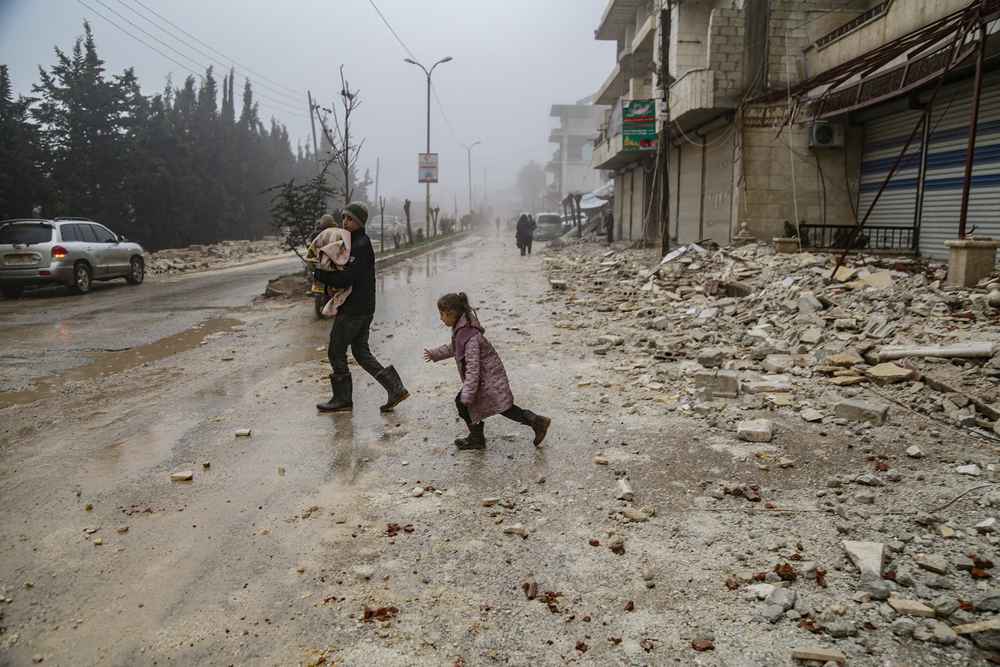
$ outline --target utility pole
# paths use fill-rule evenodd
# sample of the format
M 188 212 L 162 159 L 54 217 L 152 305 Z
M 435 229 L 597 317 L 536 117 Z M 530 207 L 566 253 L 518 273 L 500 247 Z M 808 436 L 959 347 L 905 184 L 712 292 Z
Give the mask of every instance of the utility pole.
M 375 200 L 378 202 L 380 209 L 380 251 L 384 253 L 385 252 L 384 233 L 384 223 L 386 202 L 384 197 L 379 197 Z
M 671 121 L 670 108 L 669 53 L 672 17 L 672 0 L 665 0 L 666 8 L 661 7 L 659 16 L 660 54 L 659 83 L 662 88 L 665 116 L 658 141 L 658 156 L 660 172 L 660 194 L 659 219 L 661 235 L 661 256 L 667 255 L 670 248 L 670 177 Z
M 430 115 L 431 97 L 432 75 L 435 68 L 439 65 L 451 61 L 452 57 L 448 56 L 436 62 L 429 70 L 420 63 L 409 58 L 403 60 L 404 62 L 417 66 L 426 74 L 427 92 L 426 115 L 426 153 L 430 155 Z M 430 234 L 431 226 L 431 210 L 430 181 L 426 182 L 425 223 L 425 233 Z
M 309 111 L 312 133 L 312 137 L 314 148 L 314 156 L 317 161 L 319 160 L 319 156 L 315 120 L 315 107 L 311 95 L 311 91 L 307 91 L 307 95 L 309 106 Z
M 467 152 L 468 180 L 468 202 L 470 215 L 473 213 L 472 177 L 471 154 L 473 148 L 481 143 L 481 141 L 477 141 L 469 145 L 463 144 L 463 146 Z
M 375 195 L 374 202 L 380 202 L 380 157 L 377 157 L 376 169 L 375 190 Z

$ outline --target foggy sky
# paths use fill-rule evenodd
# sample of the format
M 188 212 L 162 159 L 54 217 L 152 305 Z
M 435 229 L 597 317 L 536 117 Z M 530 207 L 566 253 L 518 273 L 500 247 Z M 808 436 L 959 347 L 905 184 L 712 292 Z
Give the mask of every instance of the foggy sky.
M 615 45 L 592 37 L 607 0 L 374 0 L 405 43 L 427 65 L 447 55 L 455 60 L 437 67 L 434 84 L 454 131 L 453 135 L 432 98 L 432 151 L 441 153 L 441 182 L 433 188 L 437 204 L 450 213 L 457 193 L 460 211 L 467 207 L 466 151 L 458 143 L 484 142 L 473 150 L 473 185 L 481 191 L 484 167 L 488 168 L 490 190 L 511 186 L 516 170 L 530 159 L 546 163 L 557 146 L 547 143 L 551 103 L 572 103 L 595 92 L 614 66 Z M 256 91 L 298 107 L 298 117 L 260 97 L 262 120 L 274 115 L 288 126 L 294 144 L 310 140 L 305 90 L 309 89 L 328 107 L 339 89 L 338 68 L 342 63 L 353 86 L 360 88 L 363 102 L 356 128 L 367 139 L 360 164 L 375 173 L 376 156 L 381 156 L 382 194 L 423 201 L 423 188 L 416 181 L 416 154 L 425 148 L 426 81 L 422 71 L 402 61 L 406 55 L 367 0 L 142 0 L 145 4 L 213 47 L 266 77 L 302 93 L 278 93 L 254 81 Z M 0 62 L 9 65 L 16 93 L 27 94 L 38 79 L 38 65 L 49 67 L 54 63 L 53 45 L 69 51 L 86 17 L 92 22 L 99 52 L 111 74 L 133 65 L 146 95 L 161 90 L 169 73 L 177 86 L 190 73 L 125 34 L 74 0 L 0 0 Z M 148 13 L 132 0 L 101 0 L 105 4 L 201 63 L 209 61 L 138 17 L 129 7 Z M 124 22 L 96 0 L 85 0 L 89 6 L 201 74 L 193 65 Z

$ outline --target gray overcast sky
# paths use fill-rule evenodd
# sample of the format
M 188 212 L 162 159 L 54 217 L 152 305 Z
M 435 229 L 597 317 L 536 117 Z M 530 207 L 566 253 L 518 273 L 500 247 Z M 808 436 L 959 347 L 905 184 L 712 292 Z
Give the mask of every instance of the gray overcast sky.
M 456 60 L 438 67 L 433 79 L 455 135 L 448 128 L 437 105 L 432 102 L 432 149 L 442 155 L 441 183 L 435 189 L 442 207 L 451 210 L 453 193 L 463 199 L 466 188 L 465 150 L 457 142 L 483 141 L 474 151 L 474 185 L 481 188 L 484 165 L 489 168 L 489 189 L 511 186 L 516 169 L 531 158 L 544 163 L 556 147 L 547 143 L 550 104 L 571 103 L 594 92 L 614 67 L 614 43 L 594 41 L 593 34 L 607 0 L 374 0 L 419 60 L 432 62 L 449 54 Z M 382 158 L 383 193 L 422 199 L 422 188 L 416 182 L 416 155 L 425 144 L 425 80 L 420 70 L 403 62 L 404 52 L 366 0 L 140 0 L 145 4 L 213 47 L 272 80 L 298 91 L 311 90 L 327 107 L 338 90 L 337 69 L 343 63 L 351 83 L 361 89 L 364 102 L 358 127 L 367 140 L 361 163 L 375 171 L 376 155 Z M 92 21 L 100 53 L 112 73 L 133 65 L 146 94 L 161 90 L 169 72 L 177 83 L 189 73 L 120 31 L 75 0 L 0 0 L 0 63 L 9 64 L 17 93 L 28 94 L 37 77 L 37 65 L 52 66 L 55 44 L 69 51 L 85 17 Z M 153 17 L 134 0 L 83 0 L 86 4 L 182 62 L 187 62 L 115 16 L 109 7 L 202 63 L 207 60 L 138 17 L 130 7 Z M 294 142 L 308 139 L 307 102 L 291 93 L 279 96 L 299 109 L 300 116 L 291 115 L 260 99 L 264 118 L 275 115 L 288 126 Z M 254 81 L 256 90 L 273 98 L 279 95 Z

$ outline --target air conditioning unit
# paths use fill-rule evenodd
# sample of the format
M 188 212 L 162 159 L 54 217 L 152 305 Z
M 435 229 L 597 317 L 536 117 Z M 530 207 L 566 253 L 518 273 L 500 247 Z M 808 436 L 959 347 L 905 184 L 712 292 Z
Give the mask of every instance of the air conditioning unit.
M 809 127 L 809 146 L 812 148 L 840 148 L 844 147 L 845 141 L 845 129 L 843 125 L 827 121 L 816 121 Z

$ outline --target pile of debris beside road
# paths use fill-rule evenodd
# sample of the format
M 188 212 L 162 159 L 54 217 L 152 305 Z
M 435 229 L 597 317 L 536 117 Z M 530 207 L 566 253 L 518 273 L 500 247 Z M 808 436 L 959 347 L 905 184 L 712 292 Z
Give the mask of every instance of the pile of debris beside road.
M 716 465 L 693 500 L 701 511 L 802 514 L 808 518 L 775 539 L 769 553 L 734 549 L 735 559 L 721 568 L 720 583 L 757 605 L 756 620 L 767 627 L 787 624 L 814 642 L 795 657 L 844 661 L 829 643 L 855 654 L 886 655 L 887 646 L 907 638 L 935 647 L 928 664 L 956 664 L 976 649 L 1000 657 L 1000 590 L 991 585 L 1000 533 L 1000 459 L 1000 325 L 1000 278 L 989 278 L 970 290 L 945 285 L 947 266 L 922 260 L 859 255 L 834 272 L 836 257 L 816 254 L 777 254 L 766 244 L 720 249 L 687 245 L 659 260 L 654 252 L 577 243 L 550 248 L 544 260 L 552 290 L 546 300 L 559 303 L 556 327 L 581 336 L 595 356 L 624 378 L 598 381 L 604 388 L 621 387 L 620 401 L 627 415 L 675 415 L 704 423 L 706 448 L 731 452 L 737 462 L 728 472 Z M 778 475 L 798 478 L 804 489 L 779 488 Z M 839 473 L 824 480 L 814 468 L 832 461 Z M 582 392 L 594 385 L 589 379 L 578 384 Z M 831 449 L 834 442 L 846 442 L 846 449 Z
M 268 237 L 259 241 L 238 240 L 234 241 L 225 241 L 209 245 L 193 245 L 177 249 L 169 249 L 148 253 L 146 259 L 147 273 L 151 275 L 171 275 L 203 270 L 216 269 L 273 257 L 278 257 L 288 254 L 281 240 L 276 237 Z
M 992 355 L 1000 342 L 1000 322 L 991 303 L 1000 299 L 1000 279 L 970 290 L 945 287 L 946 266 L 919 260 L 868 256 L 856 257 L 832 276 L 835 257 L 815 254 L 778 254 L 764 244 L 710 251 L 694 244 L 674 250 L 659 265 L 650 251 L 612 251 L 580 243 L 549 253 L 545 260 L 553 289 L 566 291 L 568 309 L 557 327 L 599 330 L 590 342 L 597 355 L 625 352 L 634 362 L 681 362 L 679 379 L 689 380 L 674 405 L 679 409 L 711 414 L 713 400 L 751 394 L 768 400 L 778 407 L 797 409 L 807 421 L 818 421 L 833 412 L 837 418 L 852 419 L 858 415 L 850 408 L 824 404 L 821 397 L 825 390 L 871 383 L 920 410 L 938 412 L 957 425 L 990 428 L 1000 417 L 1000 359 Z M 645 377 L 645 386 L 662 391 L 664 378 Z M 863 419 L 880 422 L 878 413 Z

